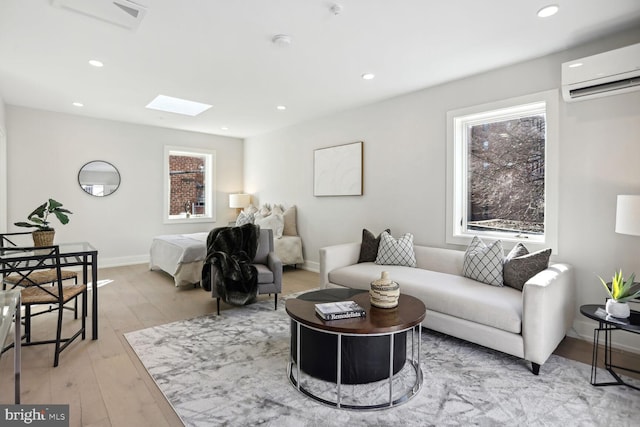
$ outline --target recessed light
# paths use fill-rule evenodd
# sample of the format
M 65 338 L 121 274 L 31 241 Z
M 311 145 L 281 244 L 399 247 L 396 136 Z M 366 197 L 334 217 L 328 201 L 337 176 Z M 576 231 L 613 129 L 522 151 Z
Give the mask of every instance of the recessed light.
M 549 5 L 542 8 L 537 12 L 537 16 L 541 18 L 544 18 L 549 17 L 555 15 L 559 10 L 559 6 L 554 4 L 550 5 Z
M 222 125 L 221 130 L 226 130 L 224 131 L 229 130 L 229 127 L 223 126 Z
M 213 106 L 211 105 L 197 102 L 163 95 L 158 95 L 155 99 L 148 104 L 146 108 L 152 109 L 190 116 L 195 116 L 207 110 Z
M 103 62 L 102 62 L 98 60 L 93 59 L 88 61 L 89 64 L 95 67 L 97 67 L 99 68 L 104 66 Z
M 365 80 L 370 80 L 375 78 L 375 74 L 371 73 L 365 73 L 361 75 L 361 78 Z
M 580 67 L 584 64 L 580 62 L 579 62 L 575 63 L 571 64 L 570 63 L 569 68 L 575 68 Z
M 287 107 L 283 105 L 279 105 L 276 107 L 277 109 L 282 111 L 287 109 Z
M 83 107 L 84 105 L 83 103 L 79 102 L 73 102 L 72 105 L 76 107 Z

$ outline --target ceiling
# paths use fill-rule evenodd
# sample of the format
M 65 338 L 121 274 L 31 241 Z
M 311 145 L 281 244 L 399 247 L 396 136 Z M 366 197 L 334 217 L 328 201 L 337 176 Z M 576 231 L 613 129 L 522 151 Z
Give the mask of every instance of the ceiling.
M 146 9 L 136 28 L 129 29 L 60 6 L 66 2 L 73 4 L 81 0 L 1 0 L 0 5 L 0 95 L 6 104 L 136 123 L 239 137 L 251 136 L 499 67 L 556 52 L 629 28 L 640 26 L 640 0 L 495 0 L 489 1 L 467 0 L 434 1 L 420 0 L 268 0 L 134 0 Z M 144 108 L 159 94 L 210 104 L 214 106 L 194 118 Z M 554 1 L 561 7 L 557 15 L 543 19 L 536 17 L 537 10 Z M 276 34 L 291 35 L 291 44 L 283 46 L 271 42 Z M 118 16 L 127 10 L 112 11 L 112 0 L 91 0 Z M 105 65 L 98 69 L 88 64 L 89 59 L 99 59 Z M 375 73 L 374 80 L 362 80 L 362 73 Z M 332 8 L 336 3 L 342 7 L 338 14 Z M 74 107 L 72 102 L 81 102 L 84 107 Z M 276 109 L 279 104 L 288 107 L 283 111 Z

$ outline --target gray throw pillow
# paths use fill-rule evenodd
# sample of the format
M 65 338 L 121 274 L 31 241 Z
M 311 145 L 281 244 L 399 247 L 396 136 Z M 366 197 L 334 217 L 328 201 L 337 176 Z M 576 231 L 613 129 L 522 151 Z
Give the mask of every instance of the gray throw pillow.
M 375 237 L 373 233 L 363 228 L 362 233 L 362 240 L 358 262 L 358 263 L 367 262 L 374 262 L 377 257 L 381 234 Z M 391 231 L 388 229 L 384 230 L 389 233 Z
M 530 253 L 522 243 L 518 243 L 510 252 L 504 260 L 504 271 L 503 273 L 505 285 L 522 291 L 525 283 L 531 278 L 548 267 L 551 249 L 546 249 Z
M 406 234 L 396 240 L 386 231 L 381 234 L 378 252 L 375 262 L 376 264 L 385 265 L 396 265 L 412 267 L 416 267 L 417 264 L 413 246 L 413 235 L 409 233 Z
M 465 252 L 463 264 L 463 276 L 494 286 L 503 286 L 503 262 L 504 254 L 502 244 L 499 239 L 488 246 L 479 238 L 475 235 Z

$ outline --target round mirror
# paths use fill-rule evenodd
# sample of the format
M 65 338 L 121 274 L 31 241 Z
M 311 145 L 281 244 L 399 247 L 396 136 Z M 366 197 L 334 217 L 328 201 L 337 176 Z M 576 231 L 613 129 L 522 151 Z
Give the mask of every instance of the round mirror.
M 105 161 L 92 161 L 85 164 L 80 170 L 78 176 L 78 182 L 82 189 L 87 193 L 94 196 L 99 197 L 107 196 L 116 191 L 120 184 L 120 175 L 117 169 L 111 164 Z

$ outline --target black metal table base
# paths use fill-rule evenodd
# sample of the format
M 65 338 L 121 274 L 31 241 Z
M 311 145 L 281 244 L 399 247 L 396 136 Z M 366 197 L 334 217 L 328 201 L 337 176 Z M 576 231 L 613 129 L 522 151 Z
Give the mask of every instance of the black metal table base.
M 640 374 L 640 371 L 612 364 L 612 356 L 611 335 L 613 330 L 619 330 L 622 328 L 603 322 L 599 322 L 599 327 L 594 329 L 594 341 L 592 359 L 591 377 L 590 381 L 593 386 L 601 386 L 624 385 L 640 391 L 640 387 L 625 382 L 613 368 L 617 369 Z M 597 371 L 598 357 L 599 339 L 601 331 L 604 331 L 605 336 L 604 355 L 604 367 L 615 380 L 616 381 L 602 382 L 597 382 Z

